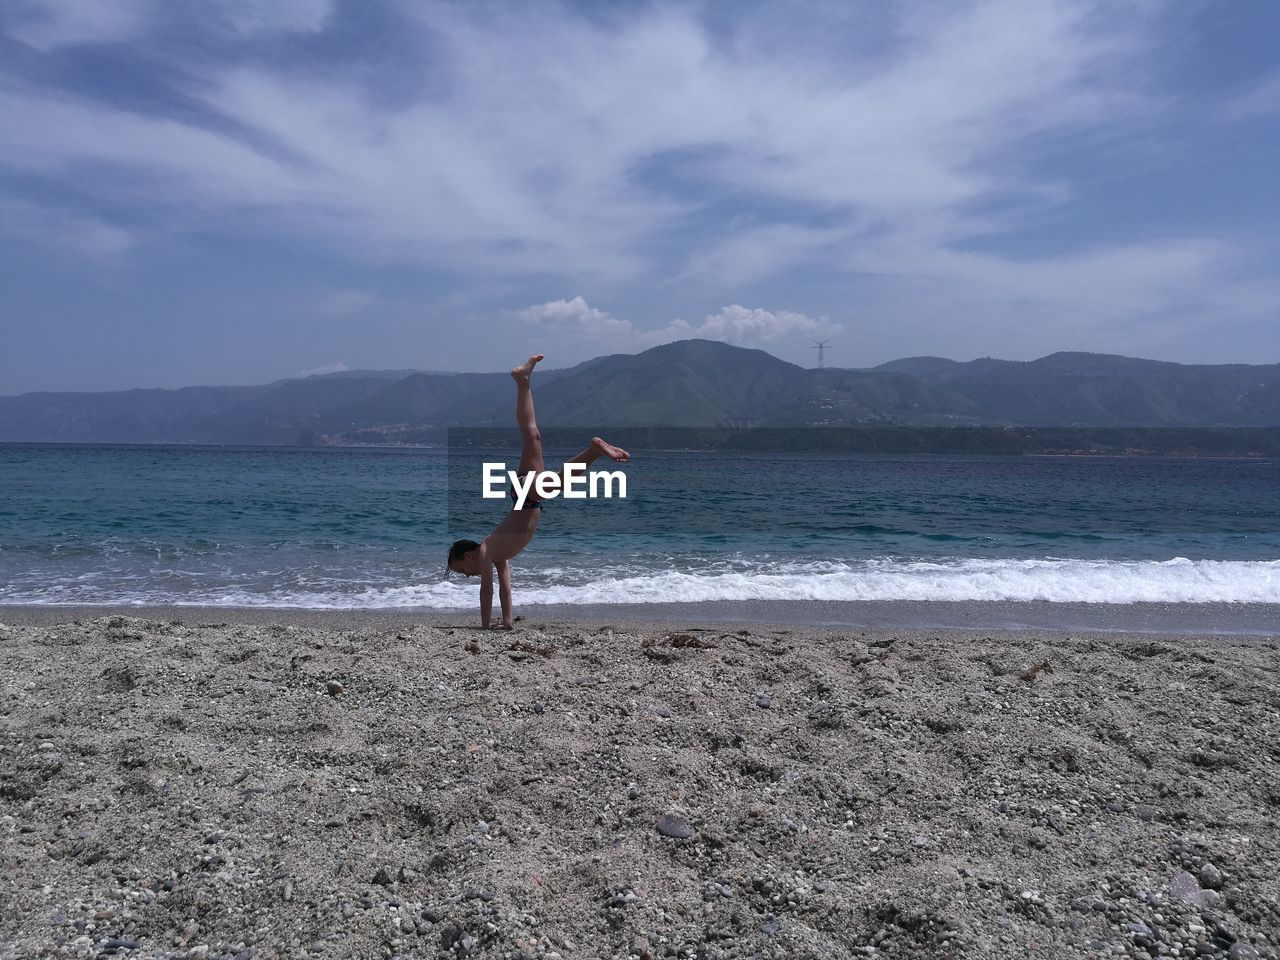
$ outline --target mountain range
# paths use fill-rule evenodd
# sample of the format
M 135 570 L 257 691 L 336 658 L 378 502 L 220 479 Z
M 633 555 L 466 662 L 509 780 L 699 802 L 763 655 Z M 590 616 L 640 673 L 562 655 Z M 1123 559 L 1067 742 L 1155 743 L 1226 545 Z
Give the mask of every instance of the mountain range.
M 806 426 L 879 427 L 1005 426 L 1062 427 L 1280 427 L 1280 365 L 1189 365 L 1091 353 L 1064 352 L 1025 362 L 989 359 L 961 362 L 935 357 L 910 357 L 867 369 L 806 369 L 763 352 L 708 340 L 685 340 L 630 354 L 605 355 L 565 369 L 538 369 L 535 396 L 541 426 L 686 427 L 722 426 L 789 428 Z M 0 441 L 285 444 L 307 443 L 424 442 L 438 440 L 445 426 L 511 425 L 512 389 L 507 375 L 397 371 L 346 371 L 247 387 L 195 387 L 95 393 L 33 393 L 0 398 Z

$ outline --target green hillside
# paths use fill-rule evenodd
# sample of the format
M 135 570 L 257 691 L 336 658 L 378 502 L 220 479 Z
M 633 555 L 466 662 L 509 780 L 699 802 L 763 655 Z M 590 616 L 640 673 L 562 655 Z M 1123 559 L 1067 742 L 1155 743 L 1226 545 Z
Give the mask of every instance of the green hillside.
M 1280 365 L 1187 365 L 1089 353 L 1059 353 L 1026 363 L 985 358 L 963 363 L 935 357 L 906 358 L 869 370 L 805 369 L 761 351 L 705 340 L 686 340 L 635 353 L 605 356 L 565 369 L 538 369 L 536 400 L 540 423 L 548 427 L 872 427 L 1041 426 L 1082 427 L 1268 427 L 1280 425 Z M 220 443 L 260 444 L 440 441 L 448 426 L 510 425 L 512 414 L 511 383 L 505 374 L 450 374 L 396 371 L 348 371 L 251 387 L 197 387 L 105 393 L 37 393 L 0 398 L 0 441 Z

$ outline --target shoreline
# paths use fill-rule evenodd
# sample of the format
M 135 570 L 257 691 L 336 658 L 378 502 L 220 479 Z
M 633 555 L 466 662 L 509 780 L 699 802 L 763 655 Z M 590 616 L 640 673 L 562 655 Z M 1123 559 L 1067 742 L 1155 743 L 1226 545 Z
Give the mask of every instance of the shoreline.
M 802 627 L 823 630 L 936 630 L 999 633 L 1033 631 L 1192 636 L 1211 635 L 1280 639 L 1280 604 L 1200 603 L 1155 603 L 1105 604 L 1034 601 L 797 601 L 703 601 L 699 602 L 579 605 L 517 605 L 515 614 L 525 623 L 551 620 L 596 625 L 613 622 L 641 626 L 693 623 Z M 255 606 L 17 604 L 0 606 L 0 624 L 44 626 L 80 619 L 119 616 L 159 619 L 181 618 L 263 625 L 285 620 L 307 626 L 393 627 L 422 624 L 463 628 L 478 625 L 478 608 L 354 608 L 332 609 Z

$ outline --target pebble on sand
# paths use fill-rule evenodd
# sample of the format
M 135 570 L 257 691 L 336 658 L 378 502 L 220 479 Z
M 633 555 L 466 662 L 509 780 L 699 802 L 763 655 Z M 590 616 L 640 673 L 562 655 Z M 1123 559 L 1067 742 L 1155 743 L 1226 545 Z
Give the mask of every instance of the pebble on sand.
M 663 836 L 679 839 L 690 839 L 697 833 L 688 823 L 681 818 L 673 814 L 662 814 L 657 821 L 656 826 L 657 832 Z

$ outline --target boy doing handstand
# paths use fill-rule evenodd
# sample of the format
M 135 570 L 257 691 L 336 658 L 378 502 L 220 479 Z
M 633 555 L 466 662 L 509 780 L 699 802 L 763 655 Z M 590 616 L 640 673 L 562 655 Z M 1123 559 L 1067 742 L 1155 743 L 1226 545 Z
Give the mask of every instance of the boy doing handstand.
M 522 509 L 514 507 L 481 543 L 464 539 L 456 541 L 449 550 L 447 564 L 451 571 L 469 576 L 480 576 L 480 608 L 482 628 L 512 629 L 512 611 L 510 561 L 528 545 L 535 533 L 542 506 L 531 483 L 528 497 Z M 510 372 L 516 384 L 516 420 L 521 432 L 522 444 L 518 470 L 519 477 L 528 480 L 528 473 L 541 474 L 544 468 L 540 435 L 536 422 L 530 383 L 534 366 L 545 357 L 539 353 Z M 630 459 L 628 452 L 595 436 L 588 447 L 569 461 L 589 465 L 601 456 L 624 463 Z M 494 569 L 497 573 L 502 621 L 491 625 Z M 514 502 L 517 496 L 513 489 L 511 495 Z

